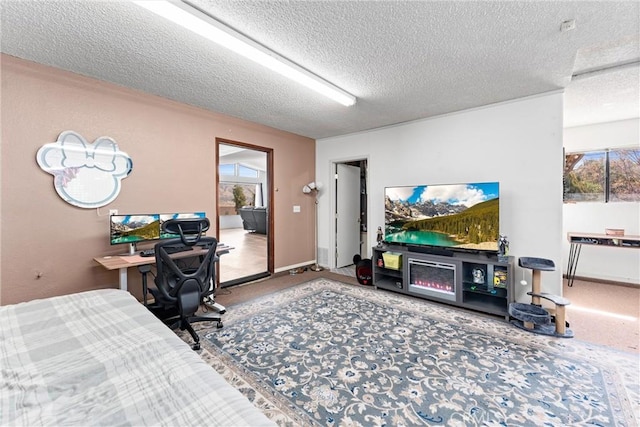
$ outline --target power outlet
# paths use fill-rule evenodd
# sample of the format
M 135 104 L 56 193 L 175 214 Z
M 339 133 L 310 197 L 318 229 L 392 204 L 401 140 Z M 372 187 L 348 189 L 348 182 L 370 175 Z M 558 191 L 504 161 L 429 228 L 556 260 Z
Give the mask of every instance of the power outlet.
M 110 209 L 109 212 L 109 216 L 118 215 L 118 210 L 116 209 Z

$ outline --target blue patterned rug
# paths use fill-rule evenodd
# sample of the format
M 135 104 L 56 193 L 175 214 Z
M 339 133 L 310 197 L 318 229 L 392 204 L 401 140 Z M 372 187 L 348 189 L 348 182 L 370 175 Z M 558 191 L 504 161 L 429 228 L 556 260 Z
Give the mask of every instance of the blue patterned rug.
M 367 287 L 348 285 L 326 279 L 319 279 L 227 309 L 223 329 L 197 324 L 205 347 L 200 355 L 280 426 L 542 426 L 638 426 L 639 414 L 638 356 L 582 342 L 533 334 L 521 330 L 502 320 Z

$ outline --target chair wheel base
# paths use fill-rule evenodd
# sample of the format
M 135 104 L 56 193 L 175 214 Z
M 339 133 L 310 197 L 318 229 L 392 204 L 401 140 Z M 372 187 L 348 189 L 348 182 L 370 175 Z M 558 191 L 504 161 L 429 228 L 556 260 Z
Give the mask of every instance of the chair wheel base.
M 223 323 L 222 322 L 218 322 L 217 324 L 217 328 L 220 329 L 223 327 Z
M 195 343 L 191 346 L 193 350 L 197 351 L 201 349 L 201 347 L 200 343 Z

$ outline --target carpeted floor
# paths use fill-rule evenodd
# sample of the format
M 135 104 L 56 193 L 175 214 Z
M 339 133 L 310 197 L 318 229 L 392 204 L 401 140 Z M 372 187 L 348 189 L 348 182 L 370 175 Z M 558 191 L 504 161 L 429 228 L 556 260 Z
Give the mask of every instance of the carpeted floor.
M 575 335 L 575 339 L 605 346 L 624 351 L 640 354 L 640 287 L 615 285 L 591 281 L 576 280 L 573 287 L 568 287 L 565 280 L 563 295 L 572 301 L 567 308 L 567 318 Z M 259 296 L 287 288 L 313 279 L 322 277 L 340 281 L 346 283 L 357 284 L 352 267 L 330 271 L 324 270 L 320 272 L 306 271 L 301 274 L 291 275 L 284 273 L 278 274 L 268 279 L 218 290 L 216 299 L 223 305 L 231 305 L 251 300 Z M 381 293 L 393 293 L 379 289 Z
M 266 289 L 264 295 L 247 302 L 228 306 L 222 330 L 204 323 L 196 324 L 203 341 L 202 357 L 279 425 L 460 425 L 557 426 L 575 425 L 636 426 L 639 420 L 638 356 L 575 340 L 545 337 L 520 330 L 503 321 L 414 298 L 376 291 L 367 287 L 321 278 L 282 290 Z

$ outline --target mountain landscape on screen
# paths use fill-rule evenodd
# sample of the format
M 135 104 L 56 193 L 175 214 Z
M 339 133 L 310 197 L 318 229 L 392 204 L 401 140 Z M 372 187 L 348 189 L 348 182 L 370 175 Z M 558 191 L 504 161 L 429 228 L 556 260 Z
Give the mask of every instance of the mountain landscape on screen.
M 497 251 L 497 243 L 499 236 L 499 182 L 410 186 L 404 187 L 385 187 L 385 242 L 395 243 L 488 251 Z

